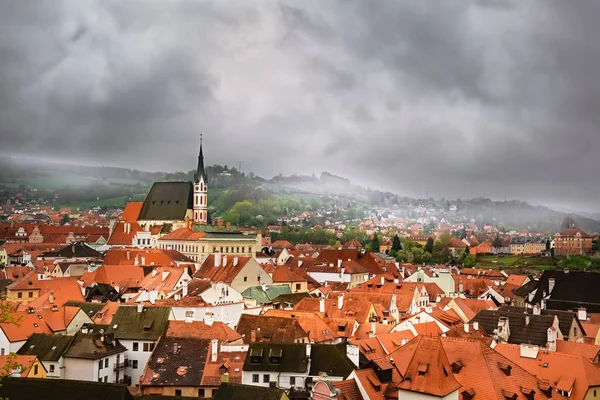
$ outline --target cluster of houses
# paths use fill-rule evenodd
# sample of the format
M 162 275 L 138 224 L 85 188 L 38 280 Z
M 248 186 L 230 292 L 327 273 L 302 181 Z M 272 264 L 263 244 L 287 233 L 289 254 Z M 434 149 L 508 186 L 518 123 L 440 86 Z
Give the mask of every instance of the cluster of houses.
M 23 258 L 10 257 L 0 272 L 9 318 L 0 323 L 0 354 L 10 366 L 8 384 L 0 387 L 0 395 L 19 391 L 25 380 L 45 388 L 43 381 L 75 387 L 86 382 L 96 390 L 121 390 L 114 399 L 149 396 L 154 399 L 178 397 L 312 399 L 500 399 L 593 398 L 600 390 L 600 304 L 597 291 L 600 275 L 587 272 L 547 271 L 537 276 L 516 275 L 508 271 L 401 264 L 379 253 L 372 253 L 350 243 L 341 249 L 312 248 L 279 250 L 261 257 L 215 252 L 198 261 L 174 249 L 115 245 L 102 252 L 94 248 L 92 233 L 82 240 L 43 248 L 44 243 L 12 242 L 2 245 L 20 248 Z
M 70 399 L 74 393 L 87 393 L 87 398 L 144 399 L 176 398 L 350 400 L 381 399 L 592 399 L 600 396 L 600 274 L 549 270 L 532 277 L 504 271 L 439 265 L 425 266 L 399 263 L 384 254 L 365 251 L 356 240 L 335 249 L 311 244 L 294 246 L 218 221 L 207 222 L 207 182 L 201 147 L 194 182 L 155 182 L 144 202 L 128 204 L 121 216 L 107 227 L 62 227 L 14 223 L 0 226 L 0 290 L 5 296 L 0 303 L 0 362 L 4 363 L 0 397 L 44 398 L 43 392 Z M 583 232 L 572 228 L 554 236 L 554 249 L 576 255 L 592 240 Z M 453 238 L 449 243 L 454 251 L 482 248 L 486 245 Z M 513 244 L 494 242 L 492 247 L 505 249 Z M 542 243 L 538 239 L 517 243 L 526 246 Z

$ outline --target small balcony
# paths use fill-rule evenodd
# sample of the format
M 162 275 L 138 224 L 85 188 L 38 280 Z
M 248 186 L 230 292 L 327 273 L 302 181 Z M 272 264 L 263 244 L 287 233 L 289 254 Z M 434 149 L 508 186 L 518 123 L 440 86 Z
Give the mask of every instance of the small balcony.
M 114 364 L 114 368 L 113 369 L 115 372 L 123 370 L 130 367 L 130 363 L 128 359 L 125 359 L 124 361 L 117 363 Z

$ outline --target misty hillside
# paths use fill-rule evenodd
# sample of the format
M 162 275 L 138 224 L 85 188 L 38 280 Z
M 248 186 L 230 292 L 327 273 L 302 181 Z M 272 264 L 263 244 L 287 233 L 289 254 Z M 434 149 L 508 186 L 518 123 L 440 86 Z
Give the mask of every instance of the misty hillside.
M 416 199 L 353 185 L 348 179 L 324 172 L 320 176 L 280 175 L 267 179 L 251 174 L 241 173 L 234 168 L 215 165 L 207 168 L 209 182 L 212 211 L 216 215 L 224 215 L 242 201 L 258 202 L 279 199 L 300 199 L 300 202 L 266 203 L 270 208 L 279 208 L 282 215 L 300 211 L 312 200 L 324 197 L 367 212 L 377 212 L 382 215 L 392 214 L 399 217 L 415 217 L 414 208 L 420 205 L 448 211 L 443 218 L 462 222 L 473 221 L 480 225 L 492 225 L 509 228 L 524 229 L 535 231 L 557 232 L 566 216 L 571 216 L 581 228 L 590 233 L 600 233 L 600 214 L 572 214 L 518 201 L 494 201 L 485 198 L 465 199 Z M 194 171 L 172 173 L 150 172 L 114 167 L 77 166 L 0 157 L 0 189 L 8 190 L 27 189 L 37 189 L 42 195 L 46 192 L 53 201 L 62 204 L 92 204 L 121 206 L 128 200 L 142 200 L 153 181 L 163 180 L 191 180 Z M 450 205 L 458 207 L 458 211 L 449 212 Z

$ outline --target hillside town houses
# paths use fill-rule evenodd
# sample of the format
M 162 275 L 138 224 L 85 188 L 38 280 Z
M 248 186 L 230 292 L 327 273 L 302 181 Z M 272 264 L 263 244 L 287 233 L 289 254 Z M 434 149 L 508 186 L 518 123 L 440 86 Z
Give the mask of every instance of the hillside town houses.
M 76 389 L 86 382 L 96 391 L 99 385 L 113 391 L 114 398 L 253 398 L 350 400 L 361 399 L 600 399 L 600 273 L 565 268 L 527 273 L 506 268 L 476 268 L 458 264 L 400 262 L 390 255 L 396 234 L 422 247 L 435 244 L 454 257 L 488 255 L 515 257 L 591 254 L 594 237 L 572 226 L 553 235 L 531 232 L 501 232 L 497 228 L 468 221 L 451 223 L 442 217 L 428 234 L 423 229 L 439 211 L 424 203 L 413 208 L 417 218 L 373 218 L 359 222 L 358 228 L 369 234 L 383 233 L 385 238 L 379 251 L 368 251 L 358 239 L 337 245 L 295 244 L 270 238 L 283 230 L 281 225 L 266 226 L 264 230 L 240 228 L 216 218 L 209 223 L 208 183 L 202 146 L 192 182 L 155 182 L 143 202 L 129 202 L 124 210 L 103 216 L 66 210 L 37 209 L 50 217 L 44 221 L 13 216 L 0 226 L 0 289 L 3 294 L 0 328 L 0 357 L 15 357 L 20 366 L 9 367 L 7 390 L 17 390 L 20 381 L 31 380 L 31 388 L 44 380 Z M 288 225 L 310 217 L 309 212 L 282 222 Z M 59 225 L 57 216 L 67 213 L 73 217 L 68 224 Z M 452 236 L 444 245 L 435 240 L 460 231 L 465 234 Z M 341 227 L 331 220 L 324 228 L 337 232 Z M 449 216 L 460 212 L 454 204 L 445 211 Z

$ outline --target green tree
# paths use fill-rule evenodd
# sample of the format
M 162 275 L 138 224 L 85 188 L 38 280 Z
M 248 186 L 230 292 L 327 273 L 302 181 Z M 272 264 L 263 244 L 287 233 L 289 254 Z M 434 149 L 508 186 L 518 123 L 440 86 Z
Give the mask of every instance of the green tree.
M 397 251 L 395 252 L 402 250 L 402 244 L 398 235 L 394 235 L 393 240 L 392 246 L 392 250 Z
M 431 254 L 433 253 L 434 247 L 434 241 L 432 237 L 429 237 L 425 246 L 425 251 Z
M 409 253 L 403 249 L 396 254 L 396 261 L 401 263 L 405 263 L 409 261 Z
M 374 252 L 380 252 L 380 243 L 379 238 L 377 233 L 375 233 L 374 232 L 373 237 L 370 243 L 370 250 Z
M 465 257 L 464 262 L 465 267 L 472 268 L 476 266 L 476 259 L 474 255 L 470 254 L 469 255 Z
M 67 214 L 65 214 L 62 216 L 61 225 L 64 225 L 70 221 L 69 215 Z

